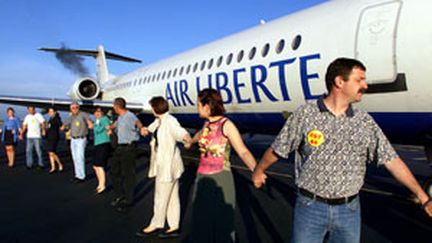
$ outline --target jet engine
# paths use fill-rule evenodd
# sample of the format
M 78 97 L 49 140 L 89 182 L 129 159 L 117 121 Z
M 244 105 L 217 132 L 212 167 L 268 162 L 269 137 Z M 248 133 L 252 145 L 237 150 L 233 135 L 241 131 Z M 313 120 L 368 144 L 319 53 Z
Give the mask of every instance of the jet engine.
M 94 79 L 90 77 L 86 77 L 78 79 L 71 88 L 68 93 L 68 96 L 73 99 L 86 100 L 93 100 L 100 97 L 101 93 L 101 89 L 99 83 Z

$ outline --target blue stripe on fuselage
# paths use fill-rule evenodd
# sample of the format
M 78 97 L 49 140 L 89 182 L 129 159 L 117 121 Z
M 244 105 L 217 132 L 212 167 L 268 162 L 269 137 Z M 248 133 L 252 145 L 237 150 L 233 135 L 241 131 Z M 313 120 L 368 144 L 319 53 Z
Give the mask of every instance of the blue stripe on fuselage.
M 407 113 L 373 112 L 375 113 L 370 113 L 391 141 L 397 143 L 420 144 L 424 143 L 425 135 L 431 132 L 432 128 L 432 113 Z M 247 132 L 271 134 L 277 134 L 285 123 L 285 120 L 282 113 L 229 113 L 227 115 L 236 125 L 242 132 Z M 182 126 L 200 128 L 203 124 L 203 120 L 199 118 L 197 114 L 175 114 Z

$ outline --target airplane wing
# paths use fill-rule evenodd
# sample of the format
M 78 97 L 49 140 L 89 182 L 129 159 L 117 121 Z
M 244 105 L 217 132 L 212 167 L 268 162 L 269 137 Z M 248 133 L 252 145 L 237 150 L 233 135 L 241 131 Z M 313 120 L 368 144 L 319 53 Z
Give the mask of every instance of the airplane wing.
M 99 106 L 106 109 L 113 109 L 112 101 L 92 100 L 91 101 L 85 100 L 76 100 L 68 99 L 52 98 L 30 97 L 14 96 L 10 96 L 0 95 L 0 103 L 11 104 L 15 105 L 24 106 L 32 105 L 39 108 L 47 108 L 52 106 L 59 110 L 64 111 L 69 111 L 69 107 L 71 103 L 76 101 L 80 105 L 80 109 L 85 111 L 92 112 L 96 106 Z M 137 103 L 127 102 L 127 108 L 134 112 L 143 112 L 148 113 L 152 110 L 143 109 L 143 104 Z

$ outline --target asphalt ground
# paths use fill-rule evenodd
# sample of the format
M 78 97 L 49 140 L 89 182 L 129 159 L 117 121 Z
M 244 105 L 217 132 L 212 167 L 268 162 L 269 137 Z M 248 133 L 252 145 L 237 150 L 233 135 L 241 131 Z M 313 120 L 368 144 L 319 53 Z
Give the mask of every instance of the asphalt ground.
M 59 154 L 66 168 L 63 173 L 48 174 L 48 170 L 27 170 L 25 166 L 24 142 L 18 145 L 16 166 L 12 169 L 7 169 L 4 151 L 0 152 L 0 243 L 67 242 L 79 243 L 84 242 L 94 243 L 105 242 L 181 242 L 187 239 L 190 219 L 188 215 L 192 190 L 198 158 L 196 150 L 182 152 L 186 169 L 180 181 L 180 190 L 182 210 L 181 225 L 181 237 L 172 239 L 147 238 L 143 239 L 135 237 L 134 233 L 148 224 L 152 216 L 154 180 L 147 177 L 148 167 L 148 146 L 145 142 L 139 145 L 140 152 L 137 161 L 136 205 L 126 213 L 118 213 L 108 204 L 112 199 L 112 189 L 108 187 L 107 192 L 97 196 L 94 191 L 97 183 L 91 168 L 92 147 L 88 146 L 86 155 L 87 161 L 87 178 L 85 183 L 74 184 L 69 181 L 73 176 L 73 167 L 66 143 L 62 141 L 59 148 Z M 290 242 L 292 231 L 292 217 L 296 191 L 292 175 L 293 166 L 290 161 L 282 160 L 269 169 L 269 180 L 263 189 L 256 190 L 250 182 L 250 174 L 237 158 L 233 155 L 233 170 L 237 199 L 235 215 L 236 238 L 238 242 Z M 365 185 L 360 193 L 362 209 L 362 242 L 432 242 L 432 219 L 428 218 L 422 210 L 409 199 L 411 193 L 396 182 L 385 169 L 369 165 Z M 422 147 L 410 146 L 395 145 L 398 152 L 415 174 L 422 184 L 432 176 L 432 169 L 427 164 Z M 258 159 L 272 141 L 272 136 L 246 136 L 244 141 Z M 45 155 L 45 165 L 49 163 Z

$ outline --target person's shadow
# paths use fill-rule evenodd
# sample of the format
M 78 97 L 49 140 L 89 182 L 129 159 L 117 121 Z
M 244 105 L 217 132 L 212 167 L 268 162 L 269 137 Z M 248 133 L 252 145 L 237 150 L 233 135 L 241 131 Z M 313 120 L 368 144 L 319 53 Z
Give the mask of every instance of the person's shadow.
M 191 210 L 192 208 L 190 231 L 189 239 L 185 240 L 188 242 L 210 242 L 219 243 L 230 242 L 230 243 L 234 241 L 234 209 L 235 205 L 227 204 L 222 190 L 212 178 L 205 177 L 207 178 L 201 178 L 196 186 L 196 195 Z

